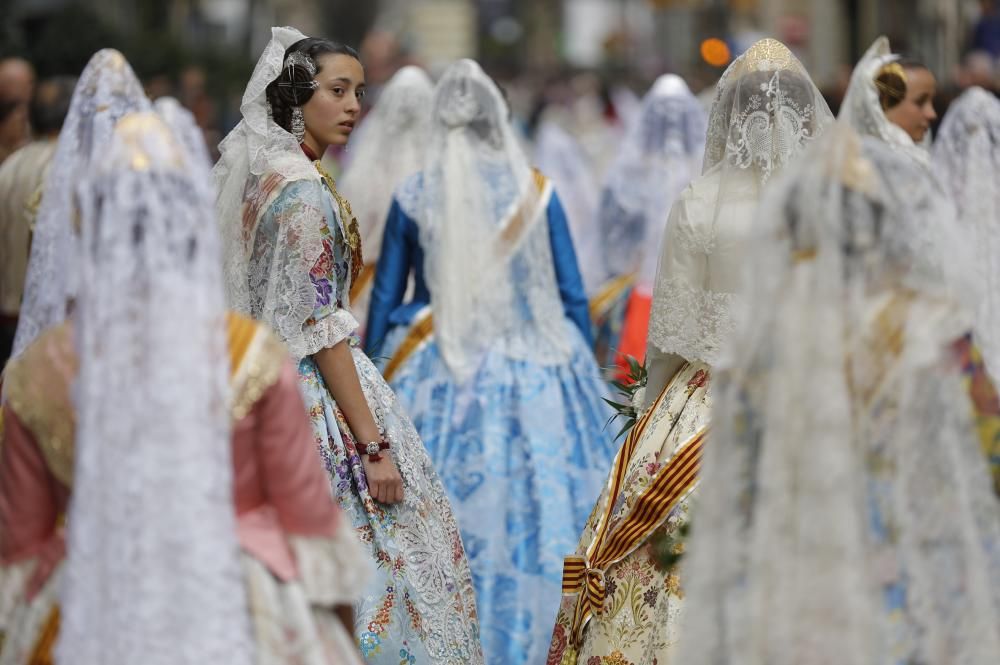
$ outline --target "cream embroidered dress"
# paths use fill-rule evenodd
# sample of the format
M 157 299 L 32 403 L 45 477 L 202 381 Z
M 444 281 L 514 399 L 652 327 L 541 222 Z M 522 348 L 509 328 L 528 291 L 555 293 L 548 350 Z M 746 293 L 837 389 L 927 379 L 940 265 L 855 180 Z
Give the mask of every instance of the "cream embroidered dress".
M 709 444 L 713 368 L 724 360 L 726 345 L 739 316 L 739 289 L 747 243 L 761 191 L 774 173 L 788 164 L 833 118 L 801 64 L 778 41 L 762 40 L 731 64 L 720 81 L 709 123 L 703 175 L 683 192 L 671 211 L 656 280 L 647 349 L 648 383 L 645 394 L 651 404 L 625 440 L 575 554 L 565 561 L 562 600 L 547 664 L 634 665 L 672 663 L 685 595 L 679 569 L 660 565 L 652 549 L 683 551 L 682 526 L 687 522 L 691 497 L 696 488 L 703 447 Z

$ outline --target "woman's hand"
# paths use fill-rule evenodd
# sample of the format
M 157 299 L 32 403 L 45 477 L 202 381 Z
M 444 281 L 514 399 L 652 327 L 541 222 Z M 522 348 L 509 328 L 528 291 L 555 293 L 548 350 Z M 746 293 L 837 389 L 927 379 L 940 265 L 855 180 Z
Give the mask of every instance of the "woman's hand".
M 377 501 L 384 504 L 394 504 L 403 500 L 403 482 L 397 466 L 390 455 L 382 454 L 380 461 L 371 461 L 367 455 L 361 455 L 370 495 Z

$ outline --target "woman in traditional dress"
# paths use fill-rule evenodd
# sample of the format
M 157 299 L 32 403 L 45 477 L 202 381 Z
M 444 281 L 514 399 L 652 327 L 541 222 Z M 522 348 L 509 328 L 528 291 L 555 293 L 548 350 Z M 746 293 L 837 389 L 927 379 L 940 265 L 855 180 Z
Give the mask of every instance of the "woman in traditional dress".
M 644 353 L 655 277 L 668 216 L 673 203 L 680 194 L 701 172 L 707 119 L 701 105 L 680 77 L 670 74 L 659 77 L 644 99 L 638 119 L 630 128 L 604 185 L 599 218 L 604 244 L 603 261 L 609 283 L 630 276 L 632 281 L 621 323 L 621 335 L 603 358 L 607 363 L 625 367 L 624 356 L 629 355 L 641 359 Z
M 586 294 L 590 298 L 597 295 L 604 283 L 605 271 L 602 258 L 603 240 L 597 227 L 597 210 L 600 187 L 589 158 L 578 139 L 571 133 L 572 119 L 563 104 L 550 104 L 543 112 L 534 137 L 533 161 L 537 169 L 549 177 L 555 189 L 561 193 L 560 200 L 563 206 Z
M 4 563 L 5 637 L 0 659 L 5 665 L 54 662 L 70 662 L 86 664 L 211 662 L 318 665 L 361 662 L 349 630 L 350 604 L 361 592 L 366 571 L 364 551 L 330 499 L 323 472 L 313 463 L 311 437 L 294 370 L 281 344 L 262 326 L 225 312 L 208 156 L 203 143 L 194 154 L 160 118 L 149 111 L 124 115 L 75 190 L 81 249 L 73 320 L 47 328 L 6 368 L 3 405 L 4 429 L 0 460 L 0 551 Z M 75 127 L 97 127 L 95 116 L 112 110 L 84 104 L 94 91 L 118 84 L 117 113 L 141 90 L 120 55 L 103 53 L 90 64 L 70 112 Z M 168 109 L 179 134 L 197 135 L 197 128 L 188 114 Z M 75 143 L 65 150 L 61 139 L 57 153 L 76 160 Z M 49 178 L 45 191 L 64 184 Z
M 984 295 L 978 309 L 974 329 L 976 345 L 981 351 L 981 356 L 973 350 L 968 362 L 973 366 L 983 362 L 994 380 L 1000 376 L 1000 263 L 1000 186 L 997 182 L 997 175 L 1000 171 L 1000 101 L 993 94 L 974 86 L 962 94 L 950 107 L 941 125 L 933 150 L 932 165 L 957 209 L 961 226 L 972 236 L 976 252 L 977 276 Z M 1000 437 L 983 439 L 984 451 L 992 466 L 996 489 L 1000 495 Z
M 918 162 L 884 142 L 864 145 L 849 127 L 839 125 L 821 140 L 765 201 L 758 218 L 763 236 L 753 244 L 746 321 L 735 338 L 731 365 L 719 378 L 713 426 L 684 570 L 688 593 L 678 662 L 763 664 L 898 663 L 993 663 L 1000 652 L 1000 513 L 976 444 L 979 403 L 969 391 L 961 360 L 972 320 L 966 297 L 941 278 L 942 262 L 972 260 L 937 243 L 961 232 L 953 217 L 941 216 L 927 200 L 937 196 Z M 890 180 L 909 185 L 904 198 L 884 184 Z
M 655 286 L 647 349 L 648 384 L 637 400 L 649 406 L 627 437 L 575 552 L 565 563 L 562 600 L 547 663 L 673 663 L 685 593 L 678 571 L 656 553 L 682 549 L 690 495 L 696 489 L 699 461 L 712 414 L 712 377 L 742 307 L 739 294 L 746 247 L 762 190 L 775 175 L 786 167 L 834 120 L 822 97 L 799 61 L 779 42 L 765 38 L 731 63 L 719 82 L 709 121 L 703 174 L 682 193 L 670 213 Z
M 446 493 L 415 429 L 381 375 L 358 347 L 357 324 L 349 309 L 348 295 L 363 266 L 358 225 L 347 202 L 317 161 L 329 145 L 345 145 L 357 119 L 364 90 L 364 71 L 353 49 L 286 28 L 275 28 L 247 87 L 241 108 L 243 119 L 221 144 L 222 158 L 214 170 L 219 187 L 218 210 L 226 239 L 227 289 L 231 305 L 274 328 L 299 364 L 299 380 L 312 421 L 315 442 L 345 517 L 362 538 L 378 571 L 356 608 L 355 631 L 364 656 L 371 663 L 482 663 L 474 589 L 459 531 Z
M 418 67 L 406 66 L 399 70 L 385 85 L 373 110 L 366 116 L 351 143 L 351 160 L 340 179 L 340 189 L 358 217 L 365 266 L 351 289 L 350 306 L 358 321 L 365 321 L 375 269 L 394 189 L 407 177 L 419 171 L 423 165 L 424 145 L 430 126 L 430 112 L 433 84 L 426 72 Z
M 863 137 L 870 137 L 881 141 L 923 163 L 928 164 L 931 139 L 929 128 L 937 116 L 932 103 L 937 89 L 935 78 L 927 67 L 915 61 L 902 59 L 891 52 L 888 39 L 882 35 L 874 42 L 855 67 L 839 116 Z
M 385 373 L 413 419 L 451 495 L 469 552 L 484 629 L 484 647 L 489 663 L 534 663 L 543 660 L 548 638 L 547 629 L 558 598 L 561 558 L 570 550 L 597 494 L 613 454 L 611 435 L 604 429 L 610 411 L 601 399 L 607 393 L 590 347 L 587 305 L 565 219 L 558 198 L 546 178 L 529 167 L 509 124 L 507 106 L 500 92 L 474 61 L 462 60 L 447 69 L 435 91 L 425 170 L 400 186 L 388 221 L 369 315 L 369 353 L 388 358 Z M 403 304 L 404 290 L 411 272 L 416 282 L 413 299 Z

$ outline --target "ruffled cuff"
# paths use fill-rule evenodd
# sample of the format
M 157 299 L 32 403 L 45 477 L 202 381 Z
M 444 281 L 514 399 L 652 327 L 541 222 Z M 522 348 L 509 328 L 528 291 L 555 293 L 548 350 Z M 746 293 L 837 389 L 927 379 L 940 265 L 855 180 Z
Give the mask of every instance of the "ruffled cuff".
M 296 560 L 300 583 L 312 605 L 327 607 L 339 605 L 351 605 L 361 598 L 372 576 L 371 556 L 351 528 L 338 528 L 335 536 L 328 538 L 290 536 L 289 540 Z
M 329 315 L 312 324 L 308 324 L 303 327 L 303 348 L 299 357 L 309 356 L 325 348 L 330 348 L 342 341 L 351 337 L 360 326 L 358 322 L 348 309 L 338 308 Z

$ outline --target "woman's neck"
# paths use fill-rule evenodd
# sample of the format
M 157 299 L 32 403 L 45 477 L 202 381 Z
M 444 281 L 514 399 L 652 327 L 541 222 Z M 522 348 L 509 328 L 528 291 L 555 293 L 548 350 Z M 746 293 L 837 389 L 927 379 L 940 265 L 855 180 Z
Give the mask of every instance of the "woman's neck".
M 303 141 L 300 145 L 307 156 L 313 161 L 321 160 L 327 149 L 327 145 L 322 145 L 313 137 L 307 133 L 306 134 Z

